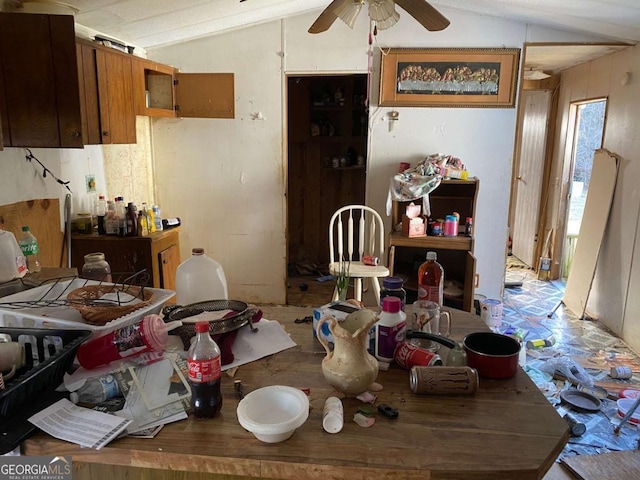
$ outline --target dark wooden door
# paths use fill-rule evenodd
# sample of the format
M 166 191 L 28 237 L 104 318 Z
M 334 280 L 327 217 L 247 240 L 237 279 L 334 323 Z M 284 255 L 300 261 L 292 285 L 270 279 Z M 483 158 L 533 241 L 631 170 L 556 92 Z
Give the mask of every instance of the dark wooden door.
M 294 77 L 288 78 L 288 260 L 289 264 L 310 264 L 322 267 L 328 263 L 329 255 L 328 230 L 330 218 L 337 209 L 348 204 L 363 204 L 365 200 L 367 127 L 368 116 L 364 104 L 366 89 L 366 75 L 348 75 L 344 76 Z

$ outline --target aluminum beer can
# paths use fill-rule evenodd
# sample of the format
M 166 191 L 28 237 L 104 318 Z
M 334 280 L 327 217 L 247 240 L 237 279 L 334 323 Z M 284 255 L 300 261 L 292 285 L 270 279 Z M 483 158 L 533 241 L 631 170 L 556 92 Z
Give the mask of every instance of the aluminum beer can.
M 365 265 L 374 266 L 378 266 L 379 264 L 379 258 L 374 256 L 366 255 L 365 254 L 362 258 L 362 263 Z
M 415 366 L 442 366 L 443 362 L 440 356 L 430 351 L 408 343 L 403 342 L 398 344 L 394 352 L 394 359 L 397 364 L 408 370 Z

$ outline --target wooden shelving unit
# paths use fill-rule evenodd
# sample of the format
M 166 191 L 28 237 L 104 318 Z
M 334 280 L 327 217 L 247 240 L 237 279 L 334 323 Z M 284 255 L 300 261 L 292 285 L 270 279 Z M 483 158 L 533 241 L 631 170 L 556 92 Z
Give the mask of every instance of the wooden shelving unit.
M 389 267 L 392 275 L 399 275 L 406 279 L 405 284 L 409 300 L 414 301 L 417 295 L 418 268 L 425 260 L 427 251 L 435 251 L 438 256 L 438 261 L 443 267 L 445 274 L 445 284 L 452 281 L 462 288 L 462 295 L 458 297 L 444 295 L 445 306 L 471 311 L 473 307 L 474 293 L 478 278 L 475 272 L 476 260 L 473 254 L 474 238 L 460 234 L 455 237 L 433 236 L 409 237 L 403 235 L 396 227 L 400 223 L 406 207 L 410 202 L 393 202 L 392 211 L 392 222 L 393 230 L 389 236 Z M 444 180 L 429 196 L 432 219 L 440 219 L 453 212 L 459 212 L 461 225 L 460 232 L 464 229 L 465 217 L 474 217 L 480 180 L 473 178 L 468 180 Z

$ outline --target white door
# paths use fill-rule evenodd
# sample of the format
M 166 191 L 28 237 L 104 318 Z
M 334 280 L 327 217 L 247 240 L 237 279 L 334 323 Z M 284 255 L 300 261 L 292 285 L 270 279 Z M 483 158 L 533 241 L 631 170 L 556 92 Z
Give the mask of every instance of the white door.
M 512 254 L 532 268 L 537 262 L 534 257 L 536 249 L 537 234 L 543 173 L 544 169 L 548 119 L 551 95 L 551 91 L 524 91 L 521 100 L 524 109 L 523 116 L 516 189 L 516 201 L 514 218 L 512 230 Z

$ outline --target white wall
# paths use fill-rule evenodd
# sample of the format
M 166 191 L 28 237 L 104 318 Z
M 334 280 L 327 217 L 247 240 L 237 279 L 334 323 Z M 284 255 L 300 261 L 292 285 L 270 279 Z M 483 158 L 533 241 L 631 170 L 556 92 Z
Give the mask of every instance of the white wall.
M 596 269 L 594 281 L 587 304 L 587 314 L 601 321 L 619 335 L 636 351 L 640 351 L 640 257 L 640 239 L 638 235 L 640 204 L 640 191 L 638 185 L 640 174 L 640 147 L 638 98 L 640 98 L 640 46 L 635 46 L 565 71 L 562 76 L 559 105 L 561 128 L 565 131 L 568 120 L 570 103 L 598 97 L 608 97 L 608 102 L 603 147 L 621 157 L 613 204 Z M 556 182 L 566 181 L 562 176 L 560 157 L 556 150 Z M 631 81 L 625 85 L 621 85 L 624 72 L 631 72 Z
M 312 14 L 150 51 L 149 58 L 179 67 L 186 72 L 234 72 L 236 85 L 236 120 L 155 120 L 153 135 L 159 201 L 185 220 L 181 242 L 183 259 L 194 246 L 201 246 L 225 268 L 231 296 L 248 300 L 281 303 L 286 299 L 286 239 L 285 156 L 282 145 L 287 123 L 282 110 L 286 104 L 285 79 L 286 74 L 352 72 L 367 73 L 368 23 L 364 14 L 352 31 L 338 20 L 325 34 L 311 35 L 306 32 L 316 17 Z M 388 109 L 377 107 L 380 57 L 386 47 L 521 47 L 525 41 L 550 41 L 572 35 L 543 29 L 531 33 L 526 25 L 495 18 L 475 16 L 447 11 L 452 26 L 441 32 L 428 32 L 406 14 L 394 28 L 379 33 L 373 55 L 371 124 L 366 203 L 384 213 L 390 175 L 396 172 L 399 161 L 417 162 L 430 153 L 452 154 L 462 159 L 472 174 L 481 179 L 475 224 L 477 269 L 481 278 L 478 293 L 501 299 L 504 272 L 510 178 L 517 109 L 451 108 L 400 108 L 399 128 L 391 135 L 383 120 Z M 259 111 L 265 116 L 265 121 L 252 121 L 250 115 Z
M 67 191 L 50 176 L 43 178 L 43 168 L 35 161 L 28 162 L 25 158 L 26 150 L 22 148 L 5 148 L 0 154 L 0 205 L 11 204 L 28 200 L 50 198 L 60 198 L 61 231 L 63 227 L 63 211 L 65 195 Z M 56 177 L 66 181 L 61 172 L 63 150 L 55 149 L 31 149 L 32 154 L 42 162 Z

